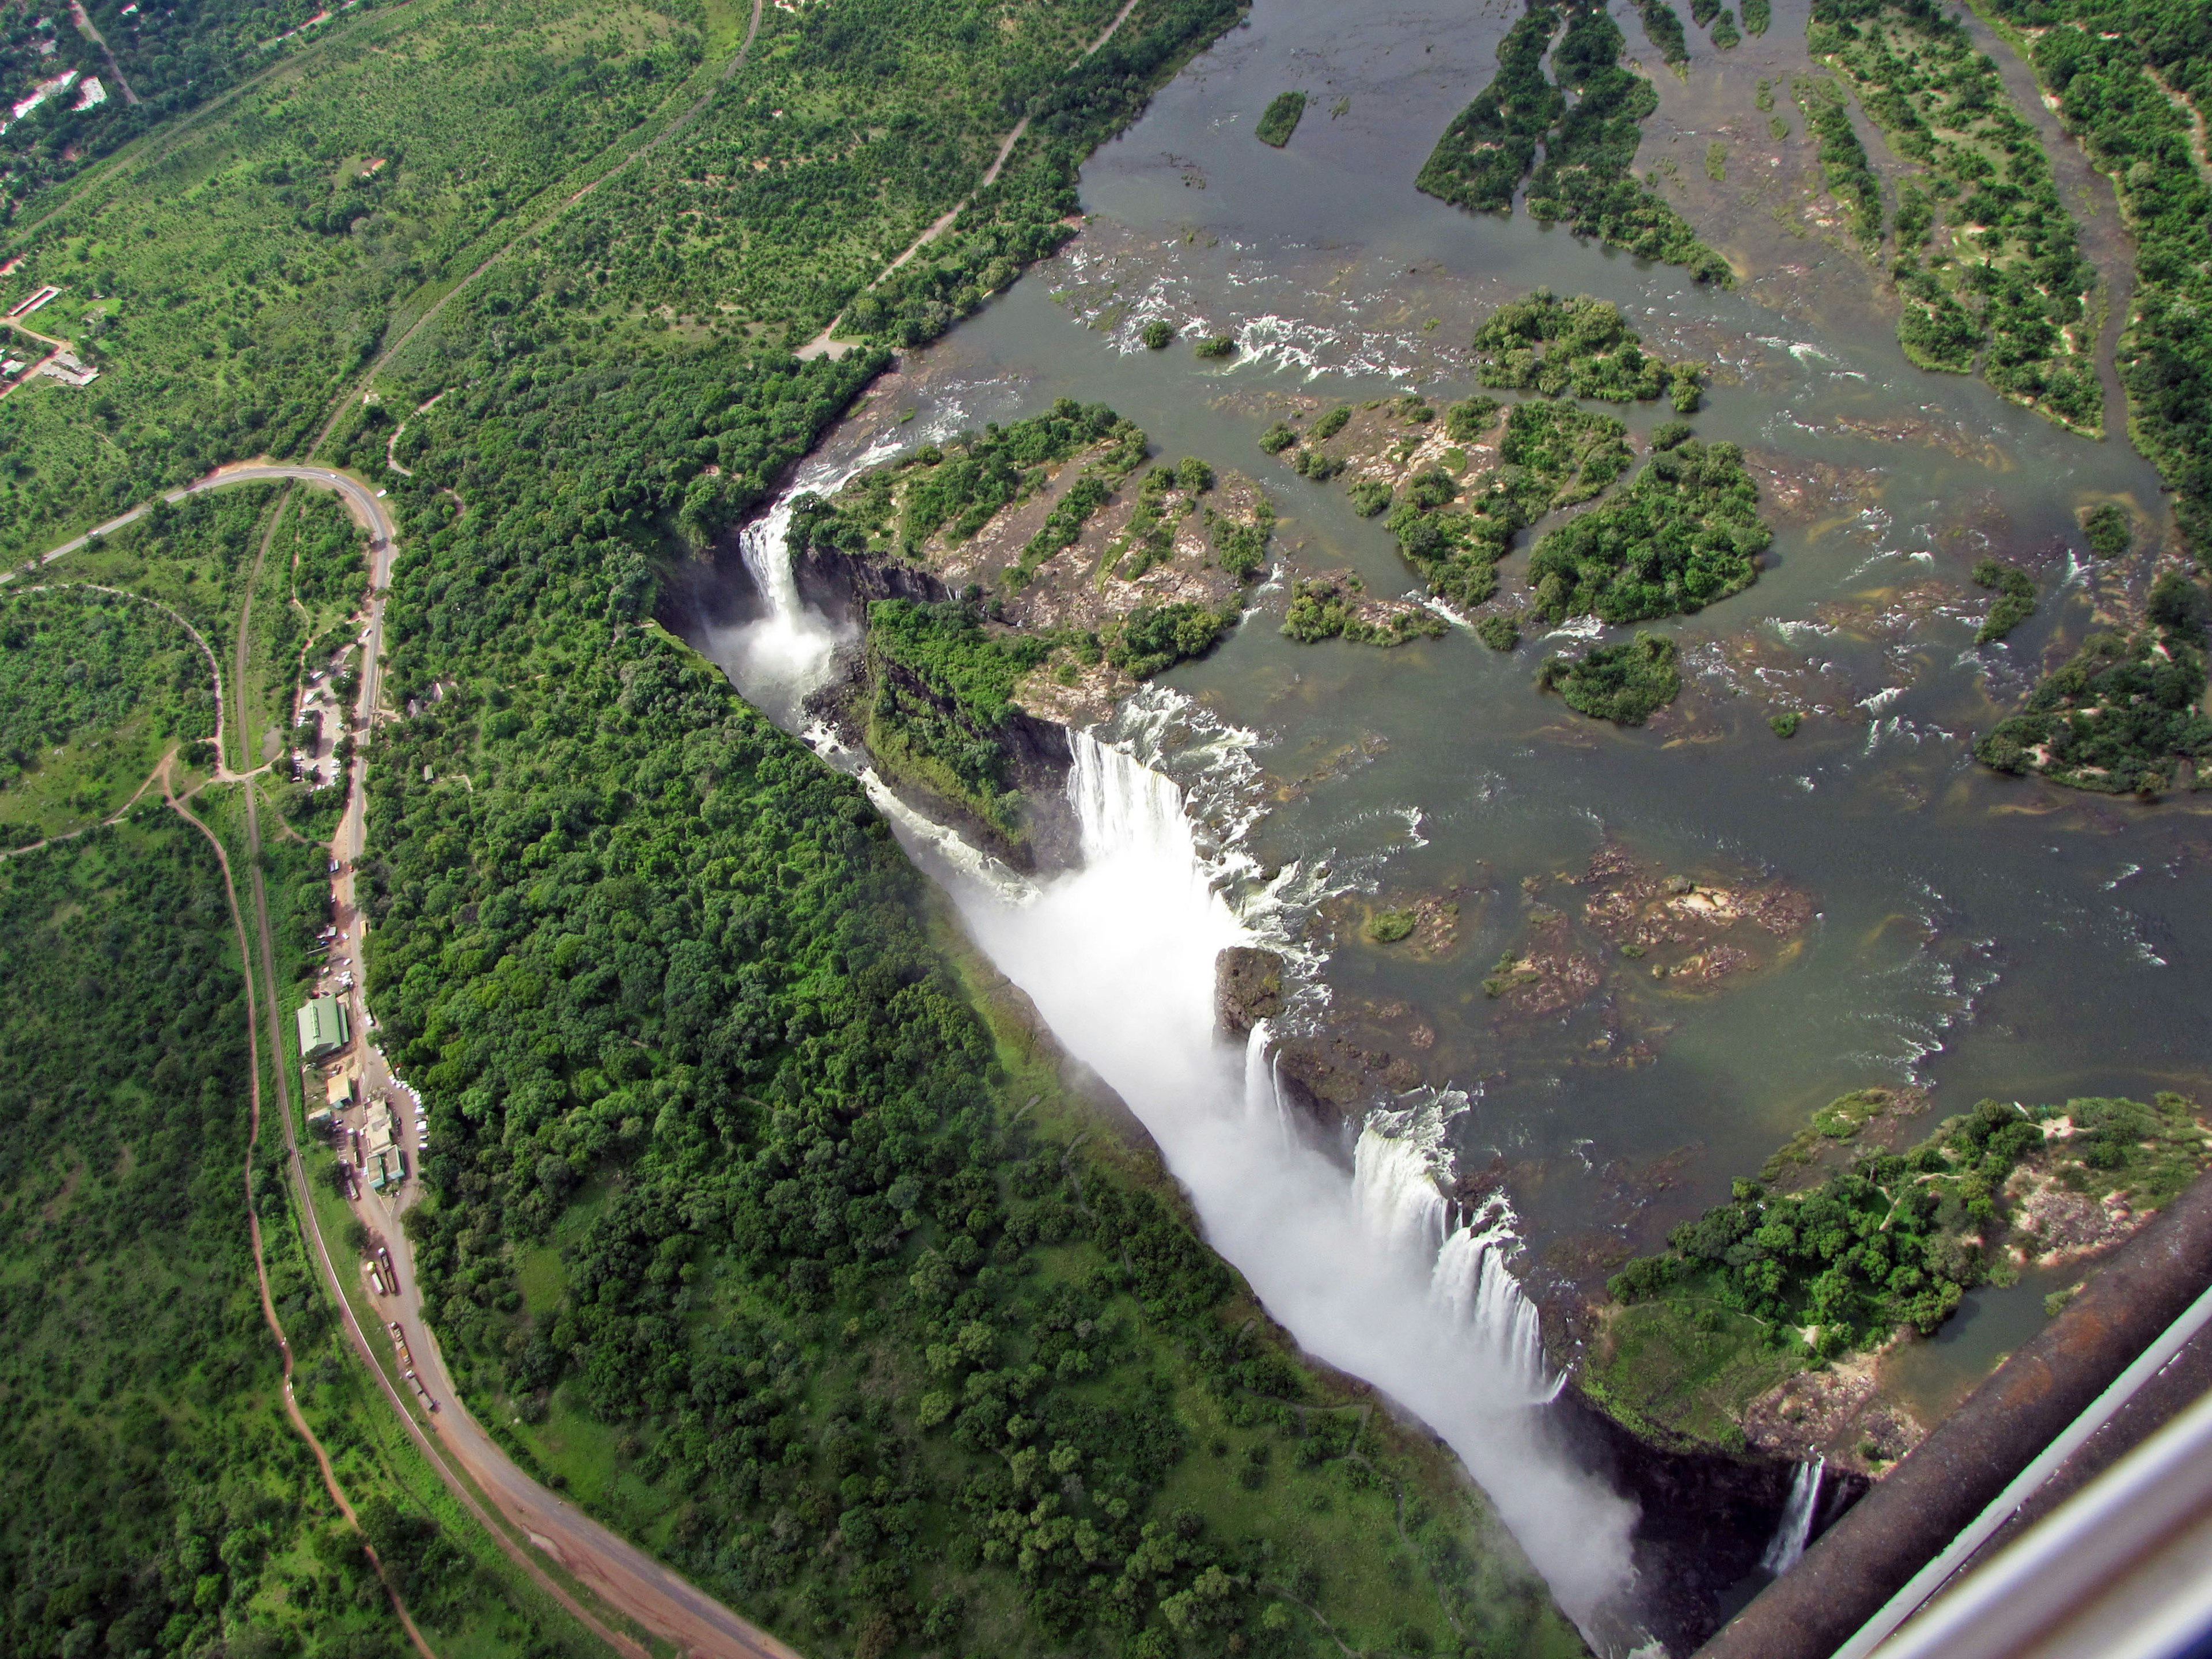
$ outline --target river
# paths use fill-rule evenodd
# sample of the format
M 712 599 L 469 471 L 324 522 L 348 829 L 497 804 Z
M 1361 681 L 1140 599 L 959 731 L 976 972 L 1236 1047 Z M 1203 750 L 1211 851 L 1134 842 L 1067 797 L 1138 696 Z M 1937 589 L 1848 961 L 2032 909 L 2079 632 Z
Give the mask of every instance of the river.
M 1513 1237 L 1464 1249 L 1480 1271 L 1510 1261 L 1528 1297 L 1590 1281 L 1608 1263 L 1724 1195 L 1831 1097 L 1886 1085 L 1926 1090 L 1925 1121 L 1984 1097 L 2203 1091 L 2202 1010 L 2212 970 L 2212 826 L 2189 797 L 2148 806 L 1999 776 L 1976 766 L 1969 744 L 2120 602 L 2172 535 L 2158 478 L 2124 441 L 2064 433 L 1975 380 L 1924 374 L 1905 362 L 1878 286 L 1820 223 L 1810 149 L 1772 138 L 1756 83 L 1806 67 L 1802 3 L 1724 58 L 1694 35 L 1687 81 L 1657 73 L 1641 167 L 1674 166 L 1668 190 L 1746 279 L 1732 292 L 1692 285 L 1678 270 L 1640 265 L 1524 216 L 1479 220 L 1417 194 L 1413 179 L 1435 137 L 1492 70 L 1511 9 L 1269 1 L 1158 98 L 1084 173 L 1082 233 L 928 350 L 912 354 L 808 464 L 817 488 L 888 447 L 1037 411 L 1060 396 L 1105 402 L 1182 454 L 1259 477 L 1279 505 L 1277 550 L 1299 568 L 1355 569 L 1373 592 L 1414 585 L 1380 524 L 1352 514 L 1340 485 L 1310 484 L 1260 454 L 1255 439 L 1291 404 L 1473 391 L 1465 348 L 1487 307 L 1540 284 L 1616 301 L 1656 350 L 1715 366 L 1699 434 L 1742 444 L 1759 475 L 1778 539 L 1753 588 L 1667 629 L 1680 642 L 1685 696 L 1648 729 L 1585 722 L 1536 693 L 1534 652 L 1484 649 L 1465 630 L 1388 652 L 1279 635 L 1280 589 L 1212 657 L 1164 675 L 1086 763 L 1149 762 L 1175 811 L 1103 834 L 1104 795 L 1085 818 L 1086 863 L 1011 905 L 1019 883 L 955 874 L 902 830 L 951 886 L 978 938 L 1073 1048 L 1123 1091 L 1190 1187 L 1216 1242 L 1303 1340 L 1428 1415 L 1505 1509 L 1565 1607 L 1590 1627 L 1620 1583 L 1620 1504 L 1543 1450 L 1533 1430 L 1526 1480 L 1500 1462 L 1499 1417 L 1541 1424 L 1522 1402 L 1551 1373 L 1516 1350 L 1519 1292 L 1493 1285 L 1485 1307 L 1435 1319 L 1443 1241 L 1486 1217 L 1425 1213 L 1391 1237 L 1372 1195 L 1285 1142 L 1262 1111 L 1264 1067 L 1207 1036 L 1212 951 L 1261 936 L 1299 964 L 1294 1021 L 1322 1017 L 1412 1057 L 1430 1084 L 1399 1127 L 1424 1158 L 1491 1172 Z M 1598 982 L 1572 1006 L 1527 1017 L 1480 983 L 1604 851 L 1702 882 L 1779 884 L 1804 896 L 1810 920 L 1759 969 L 1683 989 L 1620 961 L 1595 963 Z M 1930 1413 L 1944 1407 L 2039 1322 L 2042 1286 L 1983 1299 L 1942 1342 L 1911 1354 L 1901 1390 Z M 781 719 L 834 640 L 726 640 L 717 654 Z M 1987 597 L 1966 578 L 1993 551 L 2027 565 L 2045 592 L 2037 614 L 2002 645 L 1972 643 Z M 1357 917 L 1364 902 L 1448 897 L 1460 910 L 1449 948 L 1413 951 L 1363 942 Z M 1156 315 L 1245 349 L 1227 367 L 1144 349 L 1136 331 Z M 2108 499 L 2136 518 L 2136 550 L 2100 565 L 2077 516 Z M 1315 93 L 1285 151 L 1250 131 L 1277 92 Z M 2090 251 L 2124 254 L 2107 192 Z M 1788 707 L 1808 716 L 1779 740 L 1765 717 Z

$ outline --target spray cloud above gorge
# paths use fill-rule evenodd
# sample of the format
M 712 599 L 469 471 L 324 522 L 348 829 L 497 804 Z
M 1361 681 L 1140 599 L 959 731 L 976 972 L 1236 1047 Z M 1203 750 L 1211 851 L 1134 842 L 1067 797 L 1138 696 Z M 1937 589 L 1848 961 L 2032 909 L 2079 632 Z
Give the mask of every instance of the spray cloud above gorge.
M 703 1651 L 888 1655 L 1688 1652 L 1804 1551 L 2200 1169 L 2204 872 L 2187 807 L 2208 740 L 2192 290 L 2195 172 L 2168 36 L 2050 7 L 2000 9 L 2027 46 L 1886 3 L 1735 13 L 1540 4 L 1486 17 L 1162 0 L 994 15 L 878 1 L 725 14 L 416 0 L 404 6 L 92 9 L 0 47 L 0 305 L 24 366 L 0 380 L 0 548 L 51 563 L 0 585 L 0 967 L 10 987 L 0 1085 L 27 1146 L 0 1231 L 40 1293 L 3 1309 L 15 1368 L 0 1510 L 9 1652 L 595 1652 L 626 1629 Z M 118 974 L 196 1018 L 113 1025 Z M 168 1312 L 120 1313 L 112 1286 L 172 1274 Z

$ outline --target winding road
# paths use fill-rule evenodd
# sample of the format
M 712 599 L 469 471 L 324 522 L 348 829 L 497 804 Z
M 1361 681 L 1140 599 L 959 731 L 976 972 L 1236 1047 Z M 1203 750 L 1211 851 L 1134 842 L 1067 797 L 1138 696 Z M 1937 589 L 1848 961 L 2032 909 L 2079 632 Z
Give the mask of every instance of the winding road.
M 380 1348 L 359 1322 L 312 1201 L 293 1109 L 268 898 L 261 864 L 258 791 L 246 787 L 247 870 L 263 993 L 253 998 L 266 1030 L 295 1198 L 312 1248 L 356 1350 L 438 1477 L 516 1564 L 582 1626 L 629 1659 L 648 1659 L 649 1648 L 585 1604 L 538 1557 L 550 1558 L 600 1601 L 693 1659 L 802 1659 L 794 1650 L 745 1620 L 642 1550 L 532 1479 L 499 1447 L 459 1399 L 433 1333 L 425 1322 L 410 1246 L 394 1209 L 365 1193 L 356 1212 L 386 1238 L 399 1289 L 378 1311 L 399 1327 L 418 1375 L 440 1409 L 423 1413 L 394 1385 Z M 396 550 L 396 527 L 384 499 L 364 482 L 332 468 L 260 461 L 230 465 L 161 498 L 173 503 L 212 489 L 246 483 L 289 483 L 338 493 L 370 536 L 370 581 L 354 730 L 362 740 L 382 717 L 382 627 Z M 364 796 L 368 744 L 357 742 L 347 807 L 331 848 L 341 936 L 357 961 L 366 922 L 355 903 L 355 866 L 366 846 Z M 54 549 L 30 564 L 35 569 L 145 516 L 150 501 Z M 354 1026 L 371 1085 L 389 1082 L 381 1054 L 365 1042 L 366 1006 L 359 988 L 350 994 Z M 241 745 L 250 740 L 244 715 L 245 674 L 234 671 L 231 690 L 238 711 L 228 726 Z M 410 1634 L 424 1654 L 429 1650 L 410 1625 Z M 276 526 L 274 515 L 261 550 L 264 553 Z M 241 652 L 249 631 L 241 617 Z

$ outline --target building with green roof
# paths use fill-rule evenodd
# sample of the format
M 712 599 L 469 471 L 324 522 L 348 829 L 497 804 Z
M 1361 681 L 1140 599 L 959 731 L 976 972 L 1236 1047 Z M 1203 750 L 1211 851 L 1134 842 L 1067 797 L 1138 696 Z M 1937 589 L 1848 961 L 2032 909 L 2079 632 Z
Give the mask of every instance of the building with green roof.
M 297 1011 L 298 1037 L 302 1058 L 308 1062 L 318 1061 L 346 1048 L 349 1042 L 349 1021 L 343 1005 L 334 996 L 323 996 L 309 1001 Z

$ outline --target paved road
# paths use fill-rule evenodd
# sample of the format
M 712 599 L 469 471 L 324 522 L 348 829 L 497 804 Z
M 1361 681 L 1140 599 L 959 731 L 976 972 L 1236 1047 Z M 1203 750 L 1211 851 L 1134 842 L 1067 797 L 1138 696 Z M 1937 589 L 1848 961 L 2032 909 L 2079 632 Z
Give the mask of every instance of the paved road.
M 696 1659 L 802 1659 L 794 1650 L 739 1617 L 651 1556 L 532 1480 L 508 1458 L 459 1400 L 434 1334 L 424 1323 L 411 1252 L 398 1218 L 413 1183 L 395 1206 L 365 1193 L 356 1212 L 386 1239 L 398 1273 L 399 1294 L 381 1301 L 380 1316 L 401 1324 L 418 1374 L 441 1408 L 424 1420 L 390 1383 L 366 1334 L 352 1319 L 337 1264 L 306 1198 L 307 1175 L 289 1102 L 289 1066 L 276 1067 L 280 1112 L 310 1237 L 340 1301 L 349 1332 L 392 1406 L 445 1483 L 512 1556 L 582 1623 L 621 1652 L 645 1659 L 643 1648 L 592 1615 L 482 1510 L 479 1491 L 508 1522 L 605 1601 Z M 386 502 L 364 483 L 333 468 L 256 462 L 228 466 L 162 498 L 174 503 L 193 494 L 235 483 L 289 481 L 334 490 L 343 497 L 371 536 L 368 608 L 361 635 L 363 659 L 353 722 L 356 743 L 348 805 L 331 850 L 341 866 L 333 881 L 343 953 L 358 968 L 367 922 L 356 904 L 355 867 L 366 846 L 364 792 L 370 731 L 382 711 L 382 629 L 395 550 L 395 526 Z M 381 1054 L 367 1042 L 367 1007 L 358 982 L 349 998 L 368 1087 L 383 1091 L 392 1082 Z M 263 874 L 256 862 L 248 871 L 264 984 L 278 986 Z M 50 562 L 144 516 L 149 502 L 46 553 L 30 568 Z M 271 1047 L 282 1055 L 282 1009 L 266 1009 Z M 248 842 L 258 849 L 258 804 L 247 790 Z
M 395 528 L 383 501 L 365 483 L 331 468 L 256 461 L 228 465 L 179 489 L 166 492 L 160 499 L 174 506 L 191 495 L 240 483 L 295 481 L 331 489 L 343 496 L 358 520 L 368 530 L 386 565 Z M 106 537 L 146 516 L 154 503 L 148 501 L 40 556 L 32 565 L 44 565 L 84 547 L 94 537 Z M 0 574 L 0 583 L 13 579 L 13 571 Z

